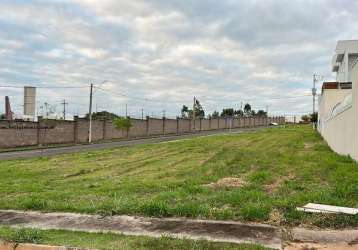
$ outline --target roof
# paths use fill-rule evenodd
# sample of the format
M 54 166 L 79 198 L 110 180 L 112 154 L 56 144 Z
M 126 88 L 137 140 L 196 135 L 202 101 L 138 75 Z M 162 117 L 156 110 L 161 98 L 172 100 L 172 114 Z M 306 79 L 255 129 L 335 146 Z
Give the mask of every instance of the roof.
M 322 93 L 323 93 L 325 89 L 352 89 L 352 82 L 340 82 L 342 83 L 336 82 L 324 82 L 322 85 Z

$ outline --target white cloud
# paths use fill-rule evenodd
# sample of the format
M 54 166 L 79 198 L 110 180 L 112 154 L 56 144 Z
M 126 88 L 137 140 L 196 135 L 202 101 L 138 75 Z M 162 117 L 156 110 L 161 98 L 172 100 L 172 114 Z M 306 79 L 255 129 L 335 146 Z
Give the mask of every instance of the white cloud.
M 325 75 L 327 80 L 332 77 L 329 63 L 337 40 L 354 38 L 358 31 L 356 12 L 358 4 L 348 0 L 338 2 L 329 0 L 310 1 L 306 0 L 289 1 L 279 0 L 240 1 L 224 0 L 191 1 L 175 0 L 140 0 L 134 1 L 114 0 L 34 1 L 25 2 L 5 1 L 0 4 L 0 68 L 2 72 L 0 80 L 4 82 L 63 85 L 98 83 L 110 79 L 110 83 L 103 86 L 113 94 L 97 92 L 97 102 L 111 111 L 122 112 L 126 102 L 130 105 L 132 113 L 144 106 L 149 110 L 159 113 L 165 108 L 168 114 L 177 115 L 180 105 L 190 103 L 194 95 L 200 97 L 205 107 L 217 110 L 231 105 L 238 109 L 242 100 L 252 102 L 253 107 L 264 107 L 268 104 L 279 113 L 291 113 L 310 109 L 310 99 L 268 100 L 269 97 L 303 95 L 311 88 L 311 73 L 317 72 Z M 51 96 L 58 98 L 67 97 L 80 112 L 86 112 L 87 98 L 74 98 L 79 95 L 88 96 L 87 89 L 76 93 L 69 91 L 46 92 L 41 100 L 56 101 Z M 115 93 L 156 100 L 153 102 L 146 102 L 139 99 L 121 97 Z

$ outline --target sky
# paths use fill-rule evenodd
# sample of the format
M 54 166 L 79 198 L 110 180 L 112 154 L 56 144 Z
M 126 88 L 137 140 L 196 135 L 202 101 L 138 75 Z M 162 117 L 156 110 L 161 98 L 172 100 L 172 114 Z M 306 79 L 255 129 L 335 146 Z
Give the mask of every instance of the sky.
M 4 111 L 4 96 L 9 95 L 13 111 L 18 115 L 22 114 L 23 85 L 42 87 L 37 89 L 37 114 L 42 114 L 45 101 L 51 106 L 54 112 L 60 114 L 63 108 L 62 101 L 66 99 L 68 116 L 75 114 L 82 115 L 88 112 L 90 83 L 94 84 L 94 111 L 108 110 L 124 116 L 127 104 L 127 114 L 136 117 L 146 115 L 174 117 L 179 115 L 182 105 L 192 105 L 194 95 L 201 103 L 207 114 L 228 107 L 240 109 L 241 103 L 250 103 L 253 109 L 268 109 L 271 115 L 287 115 L 308 113 L 312 110 L 312 74 L 317 73 L 324 76 L 323 80 L 327 81 L 335 78 L 331 71 L 331 60 L 337 41 L 358 38 L 358 2 L 353 0 L 219 0 L 97 0 L 50 1 L 38 0 L 0 0 L 0 87 L 0 113 Z

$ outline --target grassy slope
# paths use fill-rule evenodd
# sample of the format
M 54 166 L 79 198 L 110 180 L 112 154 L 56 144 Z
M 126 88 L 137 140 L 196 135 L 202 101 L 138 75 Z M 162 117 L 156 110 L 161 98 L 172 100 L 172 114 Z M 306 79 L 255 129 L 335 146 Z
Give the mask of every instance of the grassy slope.
M 165 250 L 170 249 L 174 250 L 179 249 L 191 249 L 199 250 L 203 249 L 216 250 L 222 249 L 227 250 L 263 250 L 268 249 L 257 245 L 241 244 L 240 245 L 224 243 L 215 243 L 206 241 L 180 240 L 167 237 L 157 238 L 119 235 L 104 233 L 92 233 L 74 232 L 59 230 L 45 230 L 47 231 L 30 229 L 13 229 L 5 227 L 0 227 L 0 239 L 4 239 L 5 241 L 21 243 L 22 242 L 40 244 L 45 244 L 71 246 L 84 248 L 114 250 L 122 249 L 120 250 L 146 249 Z
M 0 163 L 0 209 L 27 209 L 53 211 L 68 211 L 110 214 L 137 214 L 151 216 L 179 216 L 216 219 L 229 219 L 287 224 L 313 224 L 324 227 L 358 226 L 358 217 L 310 215 L 296 212 L 295 207 L 311 202 L 358 207 L 358 164 L 347 157 L 339 156 L 331 151 L 318 134 L 308 126 L 294 126 L 286 128 L 277 128 L 239 135 L 219 135 L 152 145 L 145 145 L 35 159 L 12 161 L 4 161 Z M 204 185 L 218 180 L 224 177 L 235 177 L 240 178 L 247 183 L 241 188 L 211 188 Z

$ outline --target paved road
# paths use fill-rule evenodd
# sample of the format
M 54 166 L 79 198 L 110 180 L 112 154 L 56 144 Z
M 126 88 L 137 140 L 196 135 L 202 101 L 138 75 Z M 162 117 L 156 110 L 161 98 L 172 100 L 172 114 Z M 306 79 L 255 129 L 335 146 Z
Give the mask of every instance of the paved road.
M 198 137 L 218 134 L 235 133 L 240 133 L 259 129 L 261 128 L 251 128 L 249 129 L 234 129 L 230 131 L 226 130 L 213 131 L 209 131 L 191 134 L 180 135 L 164 136 L 152 138 L 138 139 L 124 140 L 112 142 L 90 144 L 59 147 L 40 149 L 28 150 L 20 151 L 6 152 L 0 153 L 0 160 L 5 160 L 20 159 L 36 157 L 45 156 L 50 156 L 54 155 L 84 151 L 113 148 L 133 145 L 144 144 L 151 144 L 182 139 Z

